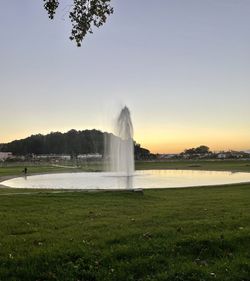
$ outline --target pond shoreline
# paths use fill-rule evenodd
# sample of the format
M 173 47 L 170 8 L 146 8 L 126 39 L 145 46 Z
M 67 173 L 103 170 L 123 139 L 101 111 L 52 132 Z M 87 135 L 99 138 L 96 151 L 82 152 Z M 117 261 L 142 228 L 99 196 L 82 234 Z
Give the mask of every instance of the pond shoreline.
M 247 172 L 215 171 L 193 170 L 182 170 L 164 169 L 156 170 L 146 170 L 136 171 L 133 177 L 126 177 L 126 175 L 122 175 L 102 172 L 71 172 L 37 173 L 33 173 L 26 176 L 5 176 L 0 178 L 0 188 L 36 189 L 53 190 L 87 190 L 107 190 L 158 189 L 183 188 L 230 185 L 239 184 L 250 184 L 250 172 Z M 7 182 L 2 183 L 7 180 Z

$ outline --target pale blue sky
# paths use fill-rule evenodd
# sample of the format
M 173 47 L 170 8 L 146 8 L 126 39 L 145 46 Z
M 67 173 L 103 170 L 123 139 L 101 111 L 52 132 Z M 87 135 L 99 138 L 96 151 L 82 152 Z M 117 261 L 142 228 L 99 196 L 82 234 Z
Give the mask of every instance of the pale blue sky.
M 25 137 L 33 133 L 46 133 L 52 131 L 66 131 L 72 128 L 80 129 L 91 128 L 110 130 L 109 121 L 121 105 L 126 104 L 130 107 L 135 128 L 135 137 L 137 141 L 155 152 L 175 152 L 194 145 L 207 144 L 213 149 L 250 149 L 250 115 L 249 111 L 250 93 L 250 0 L 125 0 L 114 0 L 115 14 L 111 16 L 106 25 L 87 37 L 81 48 L 77 48 L 69 39 L 70 27 L 65 8 L 70 0 L 62 2 L 55 20 L 50 22 L 43 8 L 43 1 L 11 0 L 2 2 L 0 13 L 0 32 L 1 36 L 0 53 L 0 142 Z

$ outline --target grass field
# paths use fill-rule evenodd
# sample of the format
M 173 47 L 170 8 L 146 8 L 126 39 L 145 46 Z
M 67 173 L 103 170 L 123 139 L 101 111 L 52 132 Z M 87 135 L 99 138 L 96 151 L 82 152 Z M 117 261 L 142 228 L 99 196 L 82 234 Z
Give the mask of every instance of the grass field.
M 147 169 L 183 169 L 188 170 L 208 170 L 221 171 L 250 172 L 250 160 L 185 160 L 179 160 L 173 161 L 163 161 L 147 162 L 143 162 L 141 161 L 136 163 L 136 169 L 140 170 Z
M 103 281 L 107 280 L 118 281 L 147 281 L 151 280 L 162 281 L 250 281 L 250 183 L 220 187 L 155 190 L 145 190 L 144 194 L 129 192 L 101 192 L 93 193 L 77 192 L 57 193 L 30 191 L 30 194 L 15 194 L 15 189 L 0 189 L 0 281 L 43 281 L 48 280 L 71 281 Z M 148 163 L 140 163 L 141 168 L 180 168 L 196 164 L 172 163 L 157 163 L 150 167 Z M 232 170 L 249 169 L 248 162 L 229 163 Z M 1 167 L 2 176 L 15 175 L 15 169 L 9 173 Z M 216 170 L 227 170 L 225 166 L 216 163 Z M 206 165 L 212 167 L 212 161 L 193 168 L 202 168 Z M 51 172 L 49 167 L 43 169 L 42 172 Z M 21 169 L 17 166 L 16 171 Z
M 250 160 L 223 160 L 185 160 L 187 161 L 181 160 L 175 161 L 140 161 L 136 162 L 135 167 L 137 170 L 156 169 L 173 169 L 204 170 L 227 171 L 233 171 L 250 172 Z M 99 171 L 103 170 L 103 165 L 100 163 L 91 162 L 84 165 L 79 166 L 78 168 L 74 168 L 74 166 L 59 166 L 48 164 L 43 164 L 35 165 L 31 163 L 16 164 L 12 164 L 7 166 L 0 166 L 0 179 L 4 176 L 17 176 L 22 175 L 22 170 L 27 165 L 29 174 L 43 173 L 64 172 L 95 171 Z

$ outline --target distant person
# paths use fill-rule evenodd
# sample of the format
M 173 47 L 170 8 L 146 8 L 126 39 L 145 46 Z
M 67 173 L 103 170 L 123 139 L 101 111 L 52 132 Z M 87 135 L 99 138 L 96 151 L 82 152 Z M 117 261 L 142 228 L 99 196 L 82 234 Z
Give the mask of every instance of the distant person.
M 27 175 L 28 170 L 26 166 L 23 171 L 24 174 Z

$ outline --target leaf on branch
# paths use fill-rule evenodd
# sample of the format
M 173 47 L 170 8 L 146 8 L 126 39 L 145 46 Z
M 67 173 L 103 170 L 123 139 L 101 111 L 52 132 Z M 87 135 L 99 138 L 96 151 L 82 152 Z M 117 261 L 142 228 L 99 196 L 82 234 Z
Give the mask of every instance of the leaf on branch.
M 71 8 L 69 15 L 72 25 L 72 29 L 70 39 L 75 41 L 78 47 L 80 47 L 83 40 L 85 36 L 89 33 L 93 33 L 92 28 L 95 27 L 99 27 L 103 25 L 106 21 L 109 15 L 113 14 L 114 10 L 110 4 L 111 0 L 73 0 L 72 10 Z M 59 0 L 42 0 L 45 2 L 44 7 L 48 12 L 49 18 L 54 19 L 55 12 L 59 5 Z
M 44 3 L 44 7 L 47 11 L 50 19 L 53 19 L 57 8 L 58 8 L 59 4 L 59 1 L 57 0 L 42 0 L 46 3 Z
M 113 9 L 110 5 L 110 0 L 74 0 L 73 8 L 70 13 L 69 17 L 72 23 L 72 30 L 70 38 L 72 40 L 76 40 L 77 46 L 81 46 L 81 42 L 88 33 L 92 33 L 92 26 L 98 27 L 102 26 L 106 21 L 108 16 L 113 13 Z

